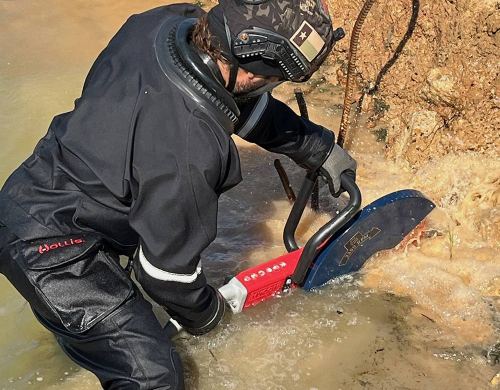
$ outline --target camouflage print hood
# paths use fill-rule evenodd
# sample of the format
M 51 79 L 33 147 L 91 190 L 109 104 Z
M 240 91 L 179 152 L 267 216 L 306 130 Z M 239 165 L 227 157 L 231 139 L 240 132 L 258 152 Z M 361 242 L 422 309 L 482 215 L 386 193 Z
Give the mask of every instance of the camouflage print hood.
M 323 62 L 330 52 L 335 42 L 339 37 L 333 29 L 331 19 L 325 2 L 321 0 L 220 0 L 218 5 L 209 11 L 209 27 L 218 40 L 223 52 L 234 54 L 234 42 L 242 31 L 253 28 L 264 29 L 285 38 L 299 54 L 301 58 L 305 58 L 312 74 Z M 237 59 L 241 66 L 245 69 L 266 75 L 277 75 L 276 70 L 277 65 L 269 61 L 264 61 L 256 55 L 247 60 Z

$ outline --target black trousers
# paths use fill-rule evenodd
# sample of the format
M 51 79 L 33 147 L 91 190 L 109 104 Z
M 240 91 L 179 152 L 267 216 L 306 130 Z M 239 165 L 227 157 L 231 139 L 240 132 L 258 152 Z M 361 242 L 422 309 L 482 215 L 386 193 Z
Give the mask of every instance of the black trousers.
M 57 265 L 44 253 L 45 245 L 24 243 L 0 225 L 0 270 L 29 303 L 38 321 L 54 334 L 63 351 L 79 365 L 95 374 L 105 389 L 184 389 L 181 361 L 167 333 L 161 326 L 153 313 L 152 308 L 117 262 L 118 256 L 102 248 L 89 250 L 87 245 L 82 256 L 72 256 L 69 261 L 59 258 Z M 65 254 L 78 252 L 78 245 L 70 245 L 76 241 L 57 241 L 69 244 Z M 53 253 L 64 252 L 64 248 L 54 247 Z M 50 260 L 40 261 L 40 253 Z

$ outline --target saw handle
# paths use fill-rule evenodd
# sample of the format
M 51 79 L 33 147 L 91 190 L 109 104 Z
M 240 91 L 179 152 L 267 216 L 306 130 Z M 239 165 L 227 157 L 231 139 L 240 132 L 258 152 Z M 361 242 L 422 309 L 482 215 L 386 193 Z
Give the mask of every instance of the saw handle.
M 308 270 L 320 249 L 321 244 L 329 239 L 342 227 L 359 211 L 361 204 L 361 193 L 352 176 L 346 173 L 342 173 L 341 178 L 341 185 L 347 192 L 349 196 L 349 201 L 345 208 L 341 210 L 339 214 L 320 229 L 309 239 L 305 246 L 300 259 L 292 277 L 293 282 L 302 286 Z M 289 216 L 285 226 L 283 238 L 286 249 L 290 252 L 299 249 L 295 239 L 295 233 L 306 205 L 319 175 L 318 170 L 307 174 Z

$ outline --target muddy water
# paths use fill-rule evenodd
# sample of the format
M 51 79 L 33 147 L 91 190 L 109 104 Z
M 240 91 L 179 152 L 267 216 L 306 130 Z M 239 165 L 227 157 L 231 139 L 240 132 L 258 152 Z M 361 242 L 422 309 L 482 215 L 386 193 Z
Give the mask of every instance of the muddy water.
M 452 180 L 457 159 L 442 160 L 417 178 L 397 165 L 385 162 L 382 147 L 369 132 L 359 132 L 354 137 L 353 150 L 360 164 L 358 181 L 367 202 L 393 190 L 415 186 L 439 200 L 444 207 L 432 218 L 433 237 L 421 240 L 419 247 L 411 245 L 404 251 L 383 254 L 372 260 L 363 273 L 334 281 L 319 291 L 307 294 L 296 290 L 291 296 L 277 298 L 238 315 L 211 335 L 195 338 L 180 334 L 176 340 L 186 368 L 186 380 L 188 389 L 436 389 L 440 388 L 485 389 L 497 371 L 483 355 L 499 334 L 494 317 L 499 278 L 498 253 L 493 244 L 487 220 L 482 234 L 470 233 L 454 223 L 458 217 L 451 204 L 443 201 L 450 186 L 459 186 Z M 54 115 L 71 108 L 93 59 L 129 14 L 159 5 L 160 1 L 73 1 L 17 2 L 2 0 L 0 4 L 0 131 L 1 136 L 0 183 L 28 155 Z M 272 165 L 275 157 L 239 141 L 244 181 L 241 185 L 222 197 L 219 216 L 219 236 L 204 254 L 206 273 L 215 285 L 221 284 L 225 276 L 283 253 L 281 233 L 289 208 Z M 95 389 L 100 387 L 93 375 L 78 368 L 60 352 L 52 336 L 35 322 L 26 304 L 0 276 L 0 388 L 11 389 L 40 388 Z M 337 128 L 341 91 L 311 84 L 308 99 L 311 117 L 331 128 Z M 473 156 L 463 163 L 482 178 L 485 185 L 491 182 L 486 172 L 496 169 Z M 303 238 L 329 216 L 310 214 L 301 231 Z M 283 158 L 294 187 L 298 190 L 302 172 Z M 322 206 L 331 216 L 338 205 L 323 194 Z M 292 104 L 292 87 L 283 87 L 277 94 Z M 478 190 L 484 198 L 493 196 L 495 188 L 490 193 Z

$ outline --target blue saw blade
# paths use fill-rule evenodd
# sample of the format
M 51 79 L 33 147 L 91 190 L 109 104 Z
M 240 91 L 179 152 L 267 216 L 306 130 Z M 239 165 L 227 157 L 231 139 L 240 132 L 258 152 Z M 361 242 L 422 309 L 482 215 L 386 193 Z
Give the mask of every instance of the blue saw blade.
M 435 205 L 421 193 L 415 190 L 402 190 L 387 195 L 371 203 L 356 214 L 342 230 L 333 236 L 317 257 L 310 269 L 302 287 L 307 290 L 321 286 L 333 278 L 359 270 L 370 257 L 379 251 L 393 248 L 398 244 L 431 212 Z

